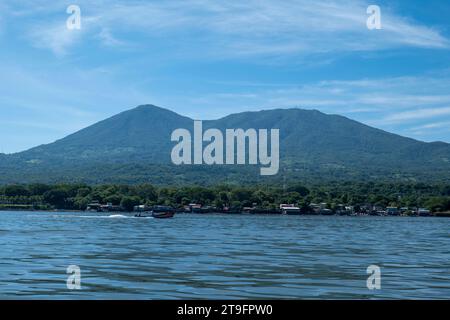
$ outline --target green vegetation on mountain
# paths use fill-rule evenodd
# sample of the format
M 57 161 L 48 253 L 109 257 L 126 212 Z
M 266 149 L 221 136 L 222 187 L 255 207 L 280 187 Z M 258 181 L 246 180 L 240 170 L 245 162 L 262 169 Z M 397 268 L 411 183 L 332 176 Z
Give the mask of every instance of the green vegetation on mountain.
M 291 109 L 279 109 L 255 112 L 246 112 L 230 115 L 221 119 L 204 121 L 204 130 L 214 127 L 223 130 L 230 128 L 280 129 L 280 173 L 275 177 L 260 177 L 259 166 L 175 166 L 171 164 L 170 153 L 175 144 L 170 138 L 172 131 L 178 128 L 185 128 L 192 131 L 193 120 L 165 109 L 145 104 L 102 121 L 48 145 L 42 145 L 20 153 L 9 155 L 0 155 L 0 184 L 41 182 L 46 183 L 63 183 L 76 182 L 94 184 L 107 183 L 173 185 L 215 184 L 219 183 L 238 184 L 300 182 L 309 182 L 341 180 L 352 181 L 412 181 L 447 182 L 450 178 L 450 145 L 442 142 L 426 143 L 379 130 L 341 116 L 329 115 L 313 110 Z

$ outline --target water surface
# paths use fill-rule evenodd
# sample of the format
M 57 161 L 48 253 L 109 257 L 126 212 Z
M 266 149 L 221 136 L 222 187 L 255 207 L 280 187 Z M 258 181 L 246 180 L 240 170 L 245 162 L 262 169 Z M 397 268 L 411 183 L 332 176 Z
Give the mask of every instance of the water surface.
M 172 219 L 135 218 L 130 215 L 110 215 L 106 213 L 18 212 L 0 212 L 0 298 L 7 299 L 180 299 L 233 299 L 300 298 L 351 299 L 450 298 L 450 219 L 443 218 L 271 216 L 255 215 L 207 215 L 181 214 Z M 381 266 L 381 290 L 371 291 L 366 288 L 366 270 L 369 265 Z M 68 290 L 66 284 L 68 265 L 78 265 L 81 269 L 81 290 Z

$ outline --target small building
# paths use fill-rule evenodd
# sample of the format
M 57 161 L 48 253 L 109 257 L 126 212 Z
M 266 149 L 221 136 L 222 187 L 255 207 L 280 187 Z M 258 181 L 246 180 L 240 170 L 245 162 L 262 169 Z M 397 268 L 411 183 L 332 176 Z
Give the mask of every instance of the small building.
M 301 212 L 300 208 L 295 206 L 296 205 L 290 204 L 280 204 L 280 209 L 282 214 L 293 215 L 297 215 L 301 214 Z
M 431 214 L 430 210 L 423 208 L 419 208 L 417 212 L 418 215 L 421 216 L 430 216 Z
M 386 210 L 387 215 L 394 216 L 396 216 L 400 215 L 400 212 L 398 208 L 396 207 L 387 207 Z
M 98 212 L 101 211 L 101 205 L 98 201 L 94 201 L 91 203 L 87 204 L 87 209 L 85 210 L 90 211 L 94 211 Z
M 188 205 L 184 206 L 184 212 L 189 213 L 200 213 L 201 210 L 202 212 L 202 205 L 197 203 L 189 203 Z

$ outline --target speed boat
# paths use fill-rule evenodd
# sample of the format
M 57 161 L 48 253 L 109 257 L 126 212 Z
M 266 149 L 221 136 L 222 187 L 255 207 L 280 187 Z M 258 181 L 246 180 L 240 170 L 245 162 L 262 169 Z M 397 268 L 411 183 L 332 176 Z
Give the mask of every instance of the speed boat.
M 141 212 L 137 213 L 134 217 L 144 217 L 163 218 L 172 218 L 175 214 L 175 209 L 171 207 L 167 206 L 154 206 L 151 211 Z

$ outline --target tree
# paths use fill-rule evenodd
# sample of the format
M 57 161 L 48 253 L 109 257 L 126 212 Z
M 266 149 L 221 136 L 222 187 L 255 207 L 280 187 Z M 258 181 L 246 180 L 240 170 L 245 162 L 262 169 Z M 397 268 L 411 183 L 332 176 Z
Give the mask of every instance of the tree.
M 153 185 L 147 184 L 142 184 L 134 187 L 137 196 L 138 196 L 142 199 L 144 199 L 150 201 L 157 201 L 158 197 L 157 191 L 155 187 Z
M 28 186 L 28 189 L 31 195 L 42 195 L 46 192 L 52 188 L 53 187 L 44 184 L 40 184 L 36 183 L 37 184 L 32 184 Z
M 139 205 L 140 203 L 140 198 L 136 196 L 124 196 L 121 201 L 120 204 L 125 210 L 129 212 L 133 211 L 134 206 Z
M 54 189 L 48 191 L 44 193 L 43 198 L 44 201 L 59 209 L 65 209 L 66 207 L 66 198 L 68 198 L 68 195 L 66 191 L 62 189 Z
M 296 185 L 289 186 L 287 189 L 287 191 L 292 192 L 296 192 L 302 196 L 303 197 L 307 196 L 310 192 L 310 190 L 302 185 L 300 184 L 294 184 Z
M 450 197 L 433 197 L 426 202 L 426 207 L 430 208 L 433 212 L 443 212 L 449 210 L 450 210 Z
M 28 196 L 29 194 L 29 192 L 27 188 L 21 185 L 13 185 L 9 186 L 6 186 L 4 190 L 4 194 L 7 196 Z

